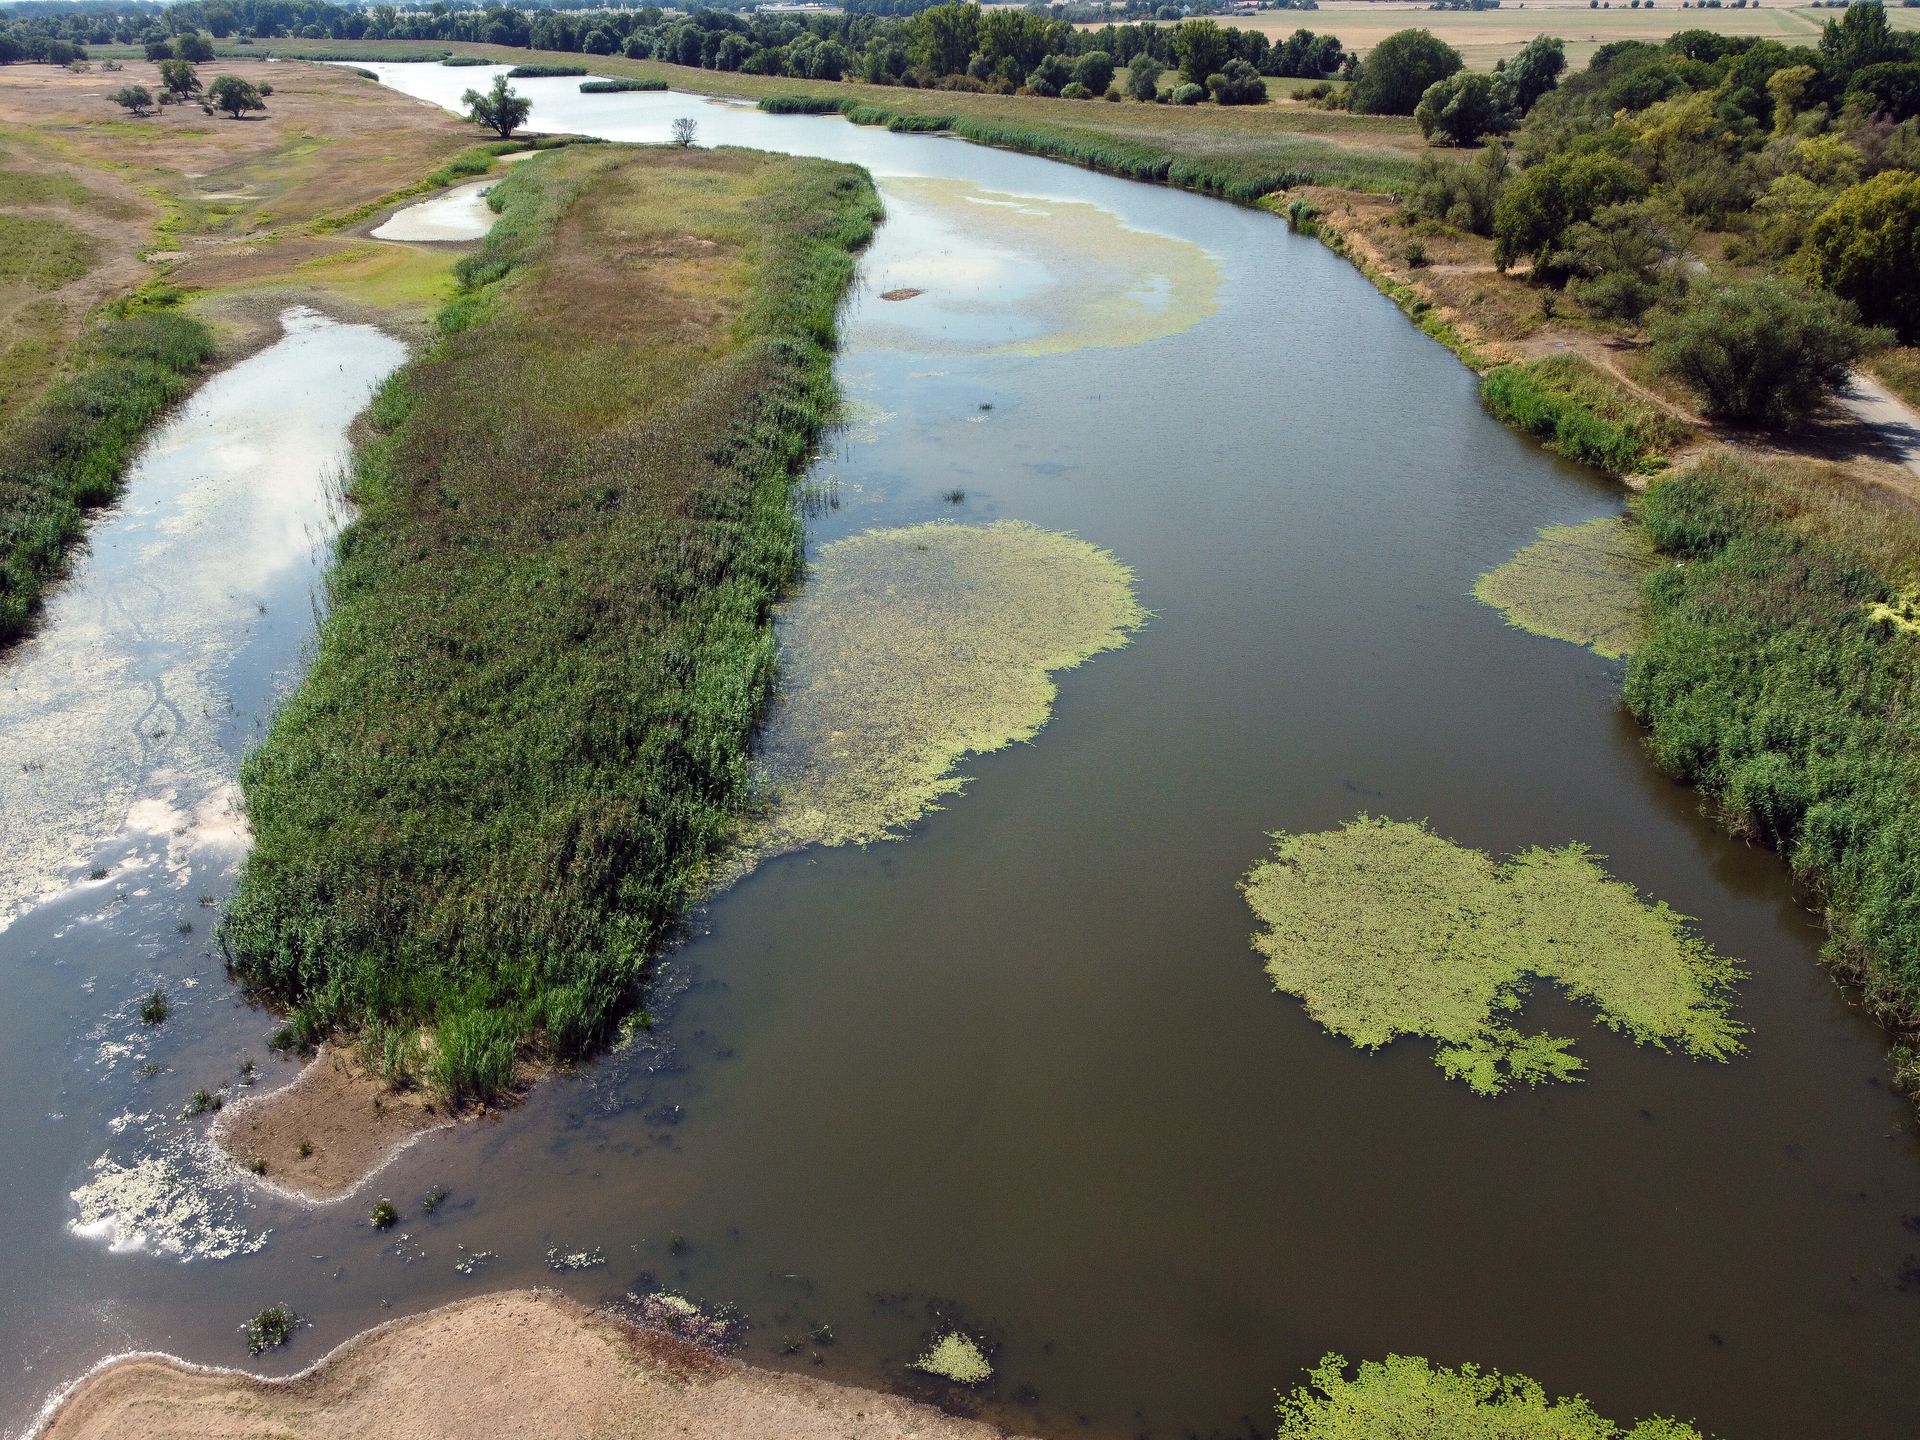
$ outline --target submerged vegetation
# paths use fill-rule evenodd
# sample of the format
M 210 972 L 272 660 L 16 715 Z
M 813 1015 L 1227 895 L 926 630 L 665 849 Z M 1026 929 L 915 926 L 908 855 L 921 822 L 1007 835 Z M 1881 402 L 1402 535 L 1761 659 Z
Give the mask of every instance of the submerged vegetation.
M 1350 1378 L 1342 1355 L 1329 1354 L 1310 1372 L 1308 1382 L 1280 1398 L 1278 1440 L 1371 1440 L 1388 1435 L 1404 1440 L 1547 1440 L 1700 1440 L 1699 1431 L 1678 1419 L 1650 1418 L 1627 1428 L 1600 1416 L 1582 1396 L 1551 1399 L 1536 1381 L 1467 1364 L 1453 1370 L 1413 1356 L 1390 1355 L 1383 1361 L 1363 1361 Z
M 1913 597 L 1920 528 L 1907 513 L 1863 505 L 1836 482 L 1832 467 L 1754 462 L 1720 452 L 1653 484 L 1641 503 L 1641 518 L 1655 546 L 1678 561 L 1649 585 L 1649 633 L 1627 671 L 1626 703 L 1649 728 L 1651 754 L 1664 769 L 1713 796 L 1733 830 L 1779 848 L 1799 881 L 1824 903 L 1830 934 L 1827 957 L 1842 975 L 1858 982 L 1874 1012 L 1903 1030 L 1920 1021 L 1920 737 L 1910 700 L 1920 683 L 1916 635 L 1900 619 Z
M 1301 998 L 1316 1022 L 1360 1048 L 1375 1049 L 1404 1034 L 1433 1038 L 1441 1071 L 1490 1096 L 1514 1083 L 1571 1080 L 1583 1067 L 1568 1038 L 1520 1031 L 1514 1022 L 1534 978 L 1555 982 L 1571 998 L 1594 1007 L 1598 1023 L 1639 1043 L 1721 1061 L 1738 1052 L 1744 1028 L 1729 1017 L 1730 991 L 1741 970 L 1685 930 L 1682 917 L 1607 876 L 1581 846 L 1529 850 L 1500 865 L 1417 824 L 1363 816 L 1332 832 L 1275 836 L 1274 859 L 1256 866 L 1242 882 L 1243 894 L 1265 928 L 1253 937 L 1277 989 Z
M 222 930 L 237 975 L 290 1009 L 301 1039 L 387 1021 L 431 1028 L 429 1075 L 449 1098 L 484 1097 L 510 1083 L 517 1055 L 577 1056 L 607 1038 L 700 872 L 731 839 L 746 791 L 747 741 L 773 676 L 772 602 L 798 569 L 801 533 L 788 486 L 835 407 L 831 362 L 836 306 L 879 211 L 869 180 L 849 166 L 746 152 L 576 147 L 519 167 L 491 193 L 501 219 L 456 272 L 462 290 L 441 313 L 442 341 L 379 392 L 350 484 L 361 515 L 342 537 L 315 663 L 241 773 L 255 842 Z
M 1472 593 L 1483 602 L 1502 611 L 1510 624 L 1538 635 L 1586 646 L 1606 658 L 1619 659 L 1635 648 L 1641 629 L 1642 593 L 1646 579 L 1657 566 L 1657 558 L 1643 528 L 1624 519 L 1604 517 L 1580 525 L 1548 527 L 1509 560 L 1479 578 Z
M 1046 722 L 1056 691 L 1049 675 L 1121 646 L 1146 617 L 1134 599 L 1131 573 L 1111 555 L 1076 537 L 1009 521 L 975 527 L 942 522 L 862 534 L 822 548 L 806 589 L 785 609 L 782 632 L 786 655 L 780 702 L 770 716 L 759 761 L 769 812 L 747 837 L 750 855 L 760 856 L 815 844 L 868 843 L 894 835 L 966 784 L 953 768 L 966 753 L 986 753 L 1032 737 Z
M 101 321 L 76 348 L 68 376 L 57 382 L 0 439 L 0 645 L 22 633 L 45 585 L 60 573 L 68 548 L 81 536 L 85 511 L 113 499 L 150 423 L 185 392 L 214 352 L 213 334 L 199 321 L 168 308 L 144 308 L 128 305 Z

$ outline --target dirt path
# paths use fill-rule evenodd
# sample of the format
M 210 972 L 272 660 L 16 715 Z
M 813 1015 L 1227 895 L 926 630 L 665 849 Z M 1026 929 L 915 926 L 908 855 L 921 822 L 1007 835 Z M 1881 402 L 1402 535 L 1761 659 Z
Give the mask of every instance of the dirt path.
M 378 1328 L 349 1341 L 308 1371 L 286 1380 L 266 1381 L 232 1371 L 201 1370 L 162 1356 L 135 1356 L 111 1364 L 74 1386 L 39 1432 L 36 1440 L 281 1440 L 290 1436 L 345 1440 L 916 1440 L 1003 1440 L 1003 1432 L 903 1398 L 740 1365 L 663 1334 L 642 1330 L 544 1291 L 515 1291 L 474 1298 Z
M 1852 374 L 1850 386 L 1836 397 L 1839 404 L 1860 423 L 1877 435 L 1888 453 L 1888 457 L 1920 478 L 1920 416 L 1884 386 L 1863 372 L 1857 371 Z

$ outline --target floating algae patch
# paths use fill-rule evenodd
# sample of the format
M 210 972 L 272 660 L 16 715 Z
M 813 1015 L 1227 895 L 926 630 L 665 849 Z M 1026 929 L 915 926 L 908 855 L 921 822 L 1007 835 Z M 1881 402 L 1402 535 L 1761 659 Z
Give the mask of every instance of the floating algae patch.
M 911 1368 L 960 1384 L 980 1384 L 990 1379 L 993 1373 L 991 1363 L 977 1342 L 962 1332 L 952 1331 L 943 1335 L 923 1354 L 911 1363 Z
M 1727 1014 L 1739 968 L 1684 929 L 1684 918 L 1606 875 L 1582 846 L 1529 850 L 1502 864 L 1432 833 L 1423 824 L 1360 817 L 1335 831 L 1275 837 L 1275 858 L 1255 867 L 1241 883 L 1245 898 L 1265 926 L 1253 939 L 1278 990 L 1301 998 L 1318 1023 L 1362 1049 L 1378 1048 L 1402 1034 L 1434 1038 L 1439 1068 L 1483 1095 L 1497 1094 L 1512 1083 L 1573 1079 L 1583 1067 L 1569 1038 L 1518 1030 L 1516 1021 L 1533 979 L 1549 980 L 1596 1011 L 1597 1022 L 1639 1043 L 1721 1061 L 1738 1051 L 1743 1028 Z
M 883 182 L 890 243 L 868 260 L 867 284 L 884 299 L 913 301 L 888 305 L 864 322 L 876 336 L 914 350 L 1042 355 L 1088 348 L 1134 345 L 1184 331 L 1215 310 L 1221 271 L 1211 254 L 1189 241 L 1127 226 L 1113 212 L 1089 203 L 1000 194 L 957 180 L 890 178 Z
M 76 1235 L 105 1242 L 115 1252 L 144 1250 L 178 1259 L 229 1259 L 259 1251 L 267 1242 L 268 1232 L 254 1230 L 242 1218 L 248 1203 L 214 1178 L 221 1169 L 202 1144 L 175 1141 L 152 1153 L 141 1154 L 124 1163 L 106 1154 L 96 1160 L 85 1182 L 70 1193 L 76 1211 L 70 1227 Z
M 953 767 L 967 753 L 986 753 L 1032 737 L 1046 723 L 1056 691 L 1050 674 L 1122 645 L 1146 616 L 1134 598 L 1131 572 L 1111 555 L 1071 535 L 1010 521 L 981 526 L 936 523 L 870 532 L 824 546 L 805 588 L 782 615 L 783 686 L 763 735 L 756 776 L 767 811 L 748 833 L 738 874 L 759 858 L 812 844 L 865 843 L 891 837 L 965 784 Z
M 1660 562 L 1642 526 L 1611 516 L 1572 526 L 1550 526 L 1508 561 L 1479 578 L 1472 593 L 1483 602 L 1503 611 L 1509 623 L 1535 634 L 1587 646 L 1606 658 L 1618 659 L 1631 652 L 1640 638 L 1641 584 Z

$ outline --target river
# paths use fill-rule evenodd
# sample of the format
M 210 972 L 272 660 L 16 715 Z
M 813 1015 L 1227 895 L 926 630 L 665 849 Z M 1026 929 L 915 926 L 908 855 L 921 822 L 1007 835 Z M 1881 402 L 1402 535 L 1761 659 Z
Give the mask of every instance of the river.
M 1816 965 L 1819 925 L 1796 905 L 1777 857 L 1720 836 L 1695 797 L 1655 773 L 1618 701 L 1618 666 L 1510 628 L 1468 592 L 1540 527 L 1619 512 L 1619 490 L 1502 428 L 1477 406 L 1474 378 L 1337 257 L 1263 212 L 964 143 L 667 94 L 578 95 L 575 79 L 521 80 L 537 128 L 653 141 L 690 115 L 700 139 L 854 160 L 873 171 L 890 209 L 848 308 L 839 373 L 857 417 L 810 476 L 811 544 L 899 522 L 1012 519 L 1075 532 L 1132 565 L 1152 619 L 1129 646 L 1062 676 L 1053 720 L 1034 742 L 968 763 L 971 785 L 901 842 L 776 859 L 708 905 L 669 964 L 671 1000 L 648 1041 L 539 1087 L 522 1107 L 414 1146 L 357 1199 L 321 1209 L 223 1187 L 209 1257 L 188 1259 L 71 1232 L 94 1162 L 168 1155 L 191 1178 L 197 1121 L 114 1122 L 230 1079 L 244 1053 L 281 1078 L 262 1041 L 274 1022 L 233 997 L 186 896 L 221 896 L 230 867 L 112 905 L 83 882 L 0 932 L 0 1191 L 14 1233 L 0 1260 L 0 1340 L 9 1427 L 100 1355 L 142 1346 L 238 1364 L 242 1319 L 283 1298 L 312 1324 L 262 1368 L 288 1372 L 366 1325 L 486 1288 L 544 1282 L 596 1301 L 651 1280 L 747 1317 L 746 1358 L 899 1389 L 935 1314 L 959 1316 L 1000 1345 L 981 1414 L 1033 1434 L 1232 1435 L 1270 1431 L 1272 1395 L 1330 1349 L 1357 1359 L 1395 1351 L 1524 1371 L 1617 1417 L 1676 1413 L 1739 1440 L 1907 1436 L 1920 1427 L 1920 1161 L 1908 1106 L 1886 1090 L 1883 1040 Z M 1362 811 L 1413 819 L 1493 853 L 1579 839 L 1751 969 L 1740 995 L 1750 1052 L 1722 1066 L 1636 1048 L 1544 994 L 1527 1014 L 1579 1039 L 1587 1082 L 1485 1100 L 1442 1078 L 1419 1041 L 1368 1056 L 1325 1034 L 1263 976 L 1236 884 L 1275 830 L 1325 830 Z M 376 65 L 385 83 L 448 105 L 492 70 Z M 176 1018 L 144 1036 L 130 1009 L 158 975 L 183 987 Z M 290 661 L 285 643 L 233 658 L 263 700 Z M 407 1201 L 397 1232 L 366 1226 L 367 1197 Z M 33 644 L 63 645 L 62 604 L 89 583 L 88 560 Z M 451 1197 L 429 1220 L 413 1201 L 437 1184 Z

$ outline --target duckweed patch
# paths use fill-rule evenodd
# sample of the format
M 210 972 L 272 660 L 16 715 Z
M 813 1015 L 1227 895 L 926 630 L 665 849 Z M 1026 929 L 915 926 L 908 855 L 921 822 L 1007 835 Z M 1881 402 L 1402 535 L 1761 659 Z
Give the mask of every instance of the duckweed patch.
M 1577 525 L 1547 527 L 1507 562 L 1481 576 L 1472 590 L 1477 599 L 1503 612 L 1509 624 L 1534 634 L 1585 646 L 1604 657 L 1617 660 L 1632 652 L 1640 637 L 1643 584 L 1660 562 L 1642 527 L 1620 518 L 1605 517 Z
M 1717 1061 L 1738 1053 L 1745 1028 L 1729 1016 L 1733 986 L 1743 972 L 1684 928 L 1685 918 L 1606 875 L 1582 845 L 1529 849 L 1504 863 L 1432 833 L 1424 824 L 1360 816 L 1337 830 L 1303 835 L 1275 834 L 1274 858 L 1253 868 L 1240 888 L 1265 927 L 1252 938 L 1277 989 L 1300 998 L 1316 1022 L 1361 1049 L 1376 1049 L 1405 1034 L 1439 1041 L 1435 1059 L 1442 1071 L 1482 1095 L 1497 1095 L 1515 1082 L 1573 1081 L 1584 1067 L 1568 1037 L 1519 1030 L 1516 1022 L 1534 979 L 1547 980 L 1595 1010 L 1597 1023 L 1641 1044 Z
M 1309 1374 L 1309 1381 L 1280 1399 L 1278 1440 L 1348 1440 L 1389 1435 L 1414 1440 L 1470 1436 L 1483 1440 L 1639 1440 L 1701 1440 L 1698 1430 L 1677 1419 L 1651 1418 L 1626 1428 L 1598 1414 L 1582 1396 L 1551 1399 L 1537 1381 L 1465 1364 L 1455 1370 L 1412 1356 L 1390 1355 L 1383 1361 L 1364 1361 L 1350 1379 L 1344 1357 L 1329 1353 Z
M 885 187 L 890 223 L 914 238 L 894 259 L 877 260 L 869 281 L 884 300 L 897 302 L 872 322 L 887 332 L 897 329 L 913 348 L 1038 355 L 1138 344 L 1185 331 L 1215 311 L 1220 281 L 1219 265 L 1204 249 L 1186 240 L 1130 227 L 1110 210 L 1088 203 L 1000 193 L 958 180 L 889 178 Z
M 911 1363 L 911 1368 L 955 1383 L 971 1385 L 982 1384 L 991 1378 L 993 1371 L 990 1361 L 977 1342 L 962 1332 L 950 1331 L 942 1336 L 924 1353 Z
M 770 809 L 749 835 L 747 850 L 756 857 L 813 844 L 866 843 L 890 837 L 966 784 L 953 767 L 967 753 L 987 753 L 1033 737 L 1048 719 L 1056 689 L 1050 675 L 1122 645 L 1146 617 L 1134 598 L 1131 572 L 1112 555 L 1078 538 L 1013 521 L 980 526 L 934 523 L 870 532 L 824 546 L 806 589 L 784 609 L 782 691 L 764 732 L 756 778 Z

